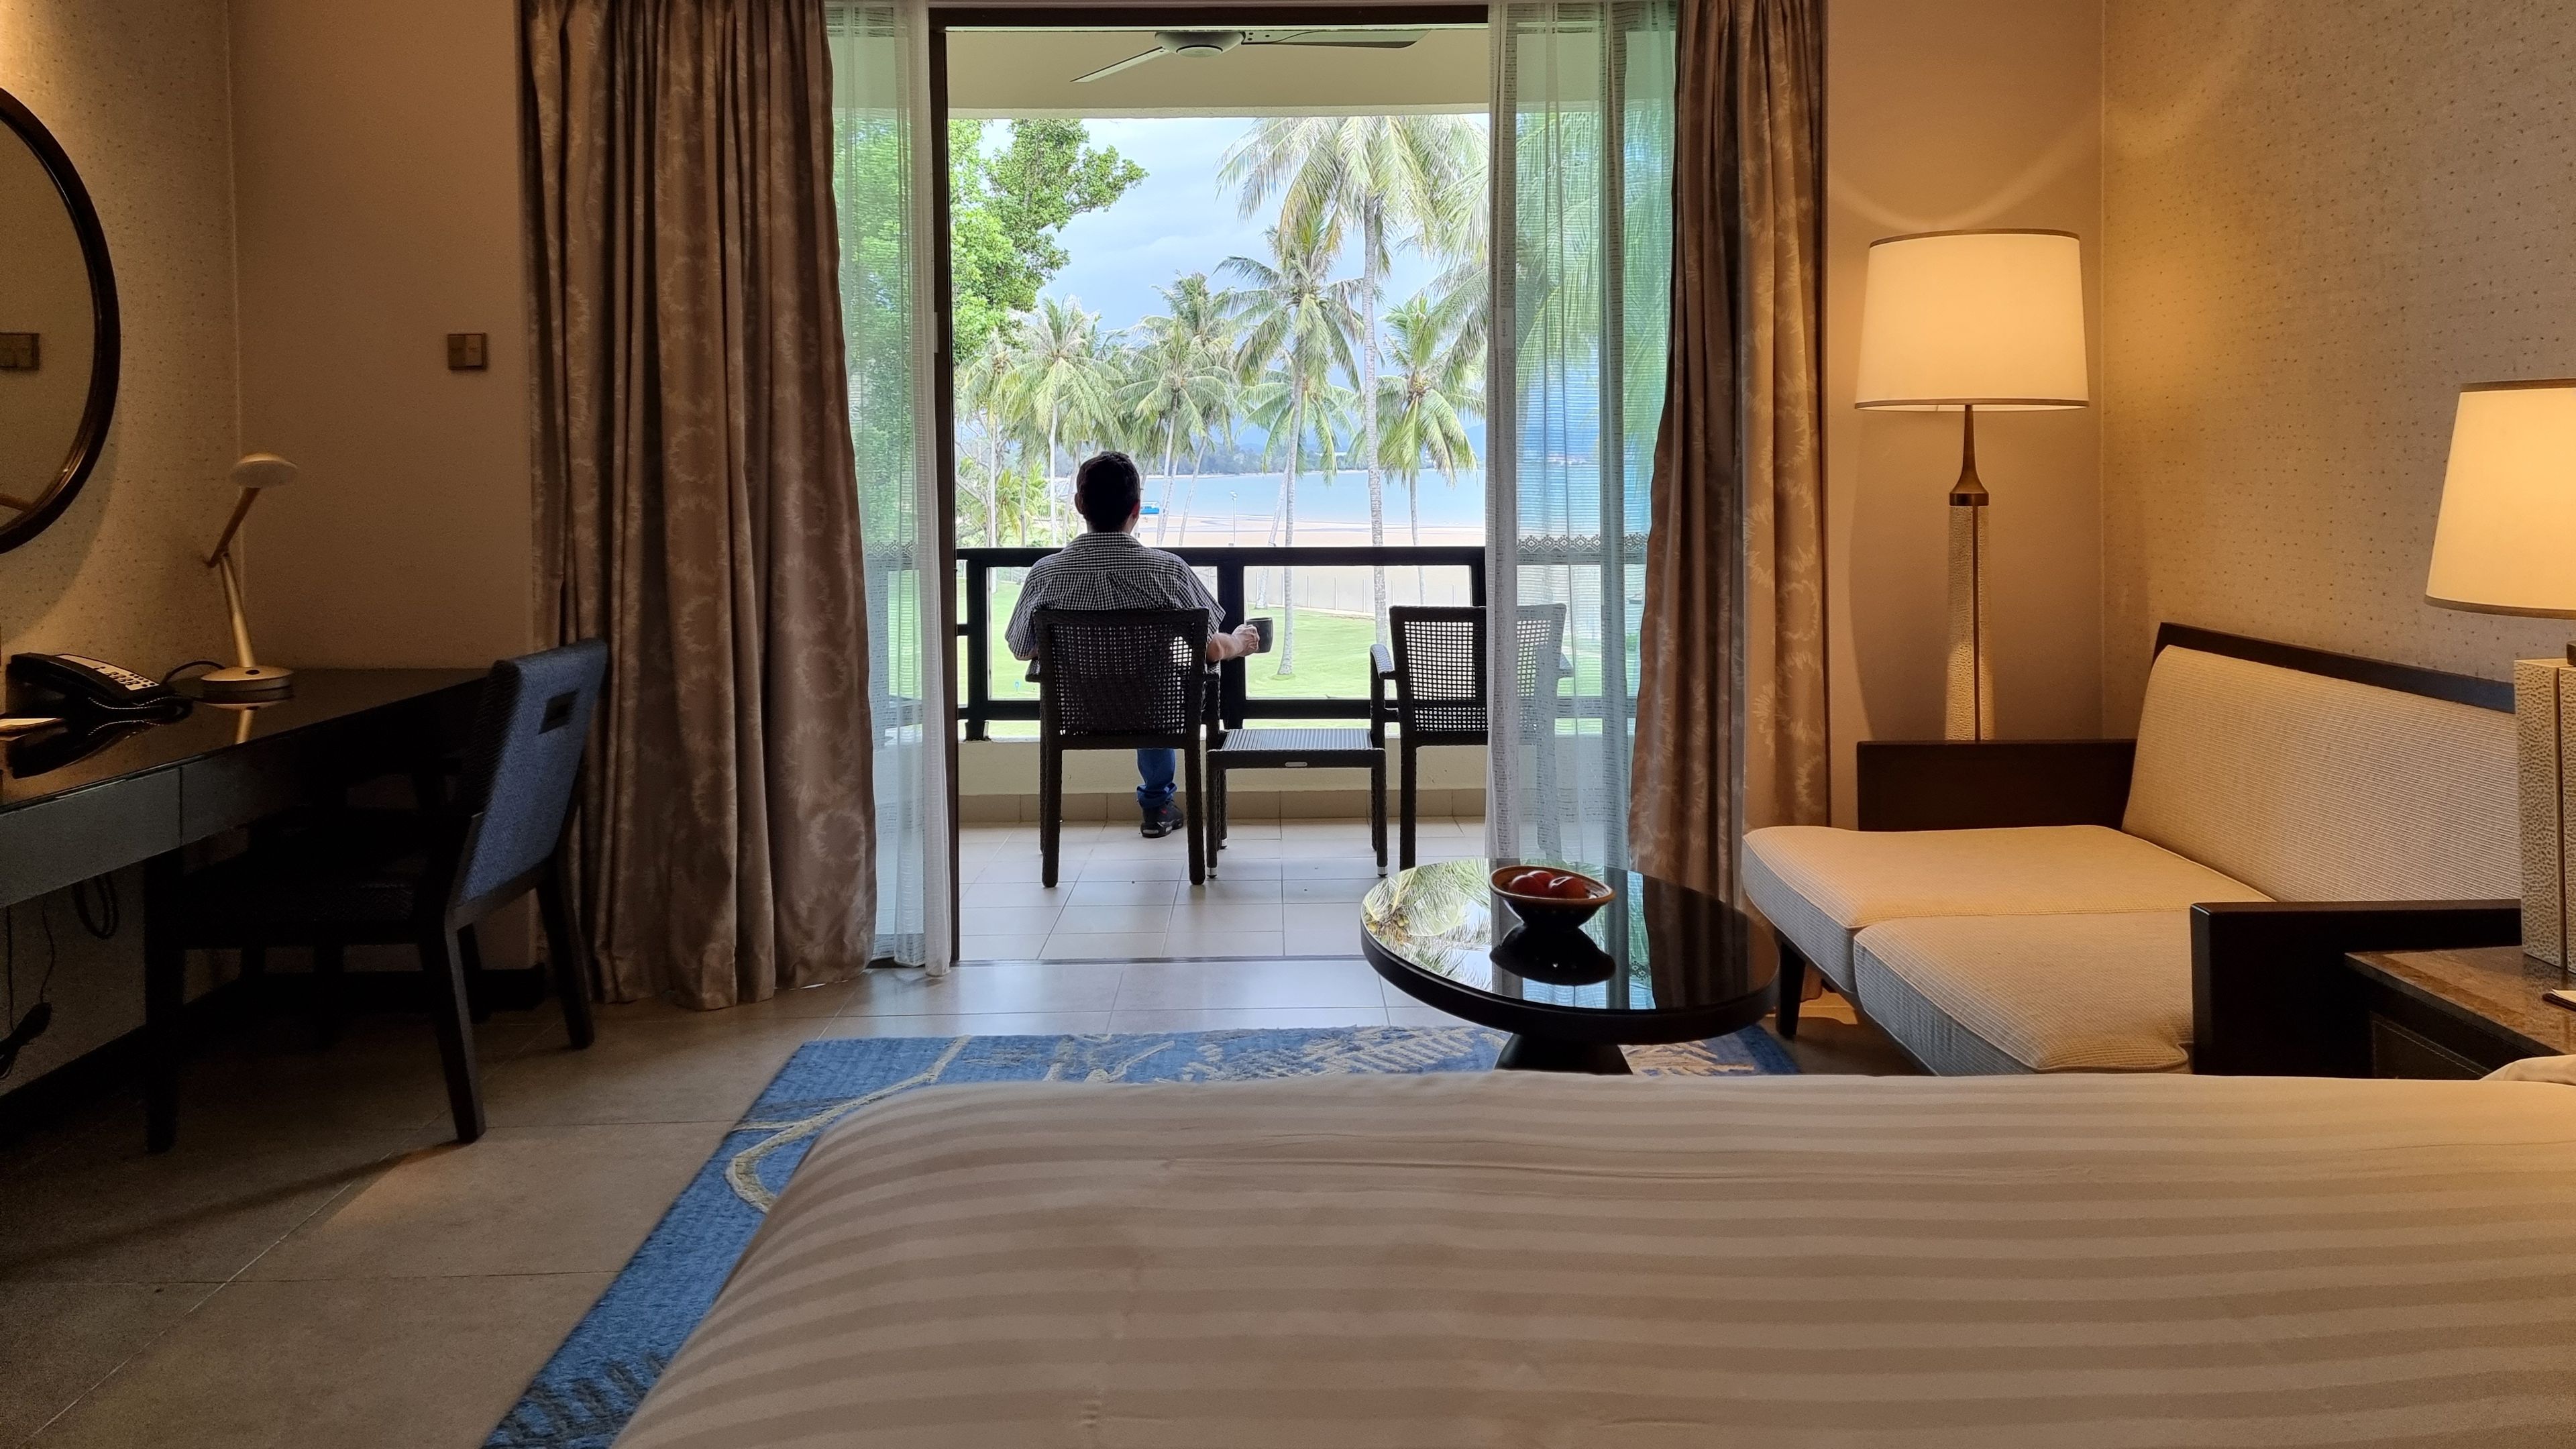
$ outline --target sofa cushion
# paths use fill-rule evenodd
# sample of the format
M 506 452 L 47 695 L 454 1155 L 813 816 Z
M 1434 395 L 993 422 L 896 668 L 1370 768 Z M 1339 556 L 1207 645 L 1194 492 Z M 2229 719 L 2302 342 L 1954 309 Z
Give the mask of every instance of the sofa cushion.
M 2263 900 L 2263 893 L 2147 841 L 2101 825 L 1917 832 L 1863 832 L 1813 826 L 1781 826 L 1753 831 L 1746 836 L 1745 887 L 1751 902 L 1839 987 L 1852 987 L 1851 935 L 1885 921 L 1916 917 L 1995 916 L 2178 910 L 2199 902 Z
M 2158 654 L 2147 689 L 2125 829 L 2283 900 L 2507 899 L 2520 894 L 2514 719 L 2507 713 L 2171 646 Z
M 2188 1071 L 2193 1020 L 2189 914 L 2168 911 L 1973 918 L 1920 918 L 1887 922 L 1857 935 L 1854 965 L 1859 1004 L 1869 1018 L 1943 1076 L 2023 1072 Z

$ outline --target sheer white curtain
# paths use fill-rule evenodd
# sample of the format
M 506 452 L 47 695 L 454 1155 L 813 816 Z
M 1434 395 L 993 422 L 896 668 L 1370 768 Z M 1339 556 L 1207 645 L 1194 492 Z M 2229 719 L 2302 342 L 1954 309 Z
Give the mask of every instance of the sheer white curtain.
M 1675 0 L 1513 0 L 1493 5 L 1493 298 L 1488 391 L 1488 530 L 1492 721 L 1488 787 L 1488 851 L 1623 867 L 1628 863 L 1628 783 L 1652 453 L 1663 404 L 1669 337 Z
M 945 675 L 942 667 L 938 530 L 945 527 L 934 477 L 933 321 L 916 307 L 934 294 L 928 244 L 931 152 L 926 15 L 921 0 L 869 0 L 831 7 L 838 242 L 870 635 L 869 678 L 877 817 L 877 956 L 943 973 L 950 963 Z

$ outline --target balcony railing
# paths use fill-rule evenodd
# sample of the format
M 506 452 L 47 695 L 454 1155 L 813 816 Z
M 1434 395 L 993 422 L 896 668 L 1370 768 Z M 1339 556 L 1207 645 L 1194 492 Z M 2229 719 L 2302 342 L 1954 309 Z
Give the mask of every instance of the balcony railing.
M 1215 593 L 1230 628 L 1246 618 L 1247 570 L 1270 568 L 1465 568 L 1468 579 L 1468 603 L 1481 607 L 1486 601 L 1486 552 L 1481 545 L 1293 547 L 1180 546 L 1168 549 L 1194 567 L 1215 571 Z M 1007 619 L 995 620 L 991 588 L 995 569 L 1024 569 L 1055 550 L 1047 547 L 960 547 L 956 551 L 963 575 L 964 597 L 958 634 L 965 641 L 964 696 L 958 712 L 968 740 L 987 740 L 993 720 L 1037 720 L 1039 707 L 1034 700 L 997 700 L 991 693 L 994 639 Z M 1222 712 L 1227 728 L 1239 728 L 1249 719 L 1365 719 L 1367 699 L 1248 694 L 1246 660 L 1232 660 L 1221 666 Z

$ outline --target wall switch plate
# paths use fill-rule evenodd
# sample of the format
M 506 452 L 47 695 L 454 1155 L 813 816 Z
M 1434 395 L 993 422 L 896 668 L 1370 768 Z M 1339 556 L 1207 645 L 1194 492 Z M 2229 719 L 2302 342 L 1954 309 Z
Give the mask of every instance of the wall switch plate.
M 39 369 L 40 349 L 39 334 L 34 332 L 0 332 L 0 371 L 30 371 Z
M 450 370 L 485 370 L 488 365 L 488 334 L 480 333 L 447 333 L 447 365 Z

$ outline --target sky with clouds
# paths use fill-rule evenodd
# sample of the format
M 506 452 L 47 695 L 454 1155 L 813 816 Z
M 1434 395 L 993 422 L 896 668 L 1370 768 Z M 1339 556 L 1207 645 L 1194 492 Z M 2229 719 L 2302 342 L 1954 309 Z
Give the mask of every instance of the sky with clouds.
M 1101 313 L 1104 329 L 1126 328 L 1164 308 L 1156 289 L 1191 271 L 1206 271 L 1214 281 L 1220 264 L 1232 254 L 1267 259 L 1265 232 L 1275 212 L 1275 200 L 1260 216 L 1245 218 L 1234 193 L 1217 179 L 1224 152 L 1258 124 L 1252 119 L 1187 117 L 1089 121 L 1093 144 L 1111 146 L 1144 168 L 1147 177 L 1107 209 L 1076 217 L 1061 234 L 1070 261 L 1044 289 L 1049 296 L 1078 299 L 1086 309 Z M 1399 250 L 1389 280 L 1388 301 L 1400 301 L 1426 284 L 1438 269 L 1417 254 Z M 1360 272 L 1355 247 L 1345 252 L 1343 272 L 1355 276 Z

